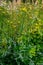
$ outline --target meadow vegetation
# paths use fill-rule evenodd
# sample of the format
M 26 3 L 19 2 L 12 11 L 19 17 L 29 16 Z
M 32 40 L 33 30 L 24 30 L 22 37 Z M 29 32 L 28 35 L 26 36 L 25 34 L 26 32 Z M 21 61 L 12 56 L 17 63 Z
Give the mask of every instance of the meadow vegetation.
M 43 65 L 43 5 L 41 5 L 39 4 L 38 6 L 29 4 L 25 5 L 21 5 L 19 8 L 18 6 L 16 10 L 9 11 L 11 10 L 7 10 L 7 8 L 0 6 L 0 65 Z

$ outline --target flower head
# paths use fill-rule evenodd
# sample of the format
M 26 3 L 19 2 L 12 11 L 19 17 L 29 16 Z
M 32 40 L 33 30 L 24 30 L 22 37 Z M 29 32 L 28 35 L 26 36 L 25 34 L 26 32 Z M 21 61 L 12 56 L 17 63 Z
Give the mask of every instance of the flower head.
M 24 8 L 21 8 L 21 10 L 27 12 L 27 8 L 26 7 L 22 7 Z

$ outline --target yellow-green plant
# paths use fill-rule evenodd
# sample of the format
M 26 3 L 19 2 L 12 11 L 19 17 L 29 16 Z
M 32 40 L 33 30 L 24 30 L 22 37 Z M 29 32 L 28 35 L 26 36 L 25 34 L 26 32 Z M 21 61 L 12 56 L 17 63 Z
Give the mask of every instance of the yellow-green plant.
M 27 5 L 29 6 L 25 5 L 27 6 L 23 5 L 21 6 L 15 10 L 11 12 L 5 8 L 4 7 L 0 7 L 0 65 L 39 65 L 43 64 L 43 9 L 42 5 L 40 6 L 39 4 L 37 7 L 33 5 Z

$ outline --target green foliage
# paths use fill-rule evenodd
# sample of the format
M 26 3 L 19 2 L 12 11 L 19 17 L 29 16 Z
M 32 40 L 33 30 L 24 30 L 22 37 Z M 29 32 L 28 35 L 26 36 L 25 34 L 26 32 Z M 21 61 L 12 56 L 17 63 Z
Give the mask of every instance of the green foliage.
M 42 5 L 38 5 L 37 7 L 33 5 L 29 5 L 29 8 L 27 4 L 26 6 L 23 5 L 20 7 L 16 9 L 18 10 L 12 11 L 12 13 L 4 8 L 2 7 L 0 7 L 0 65 L 43 65 L 43 9 Z

